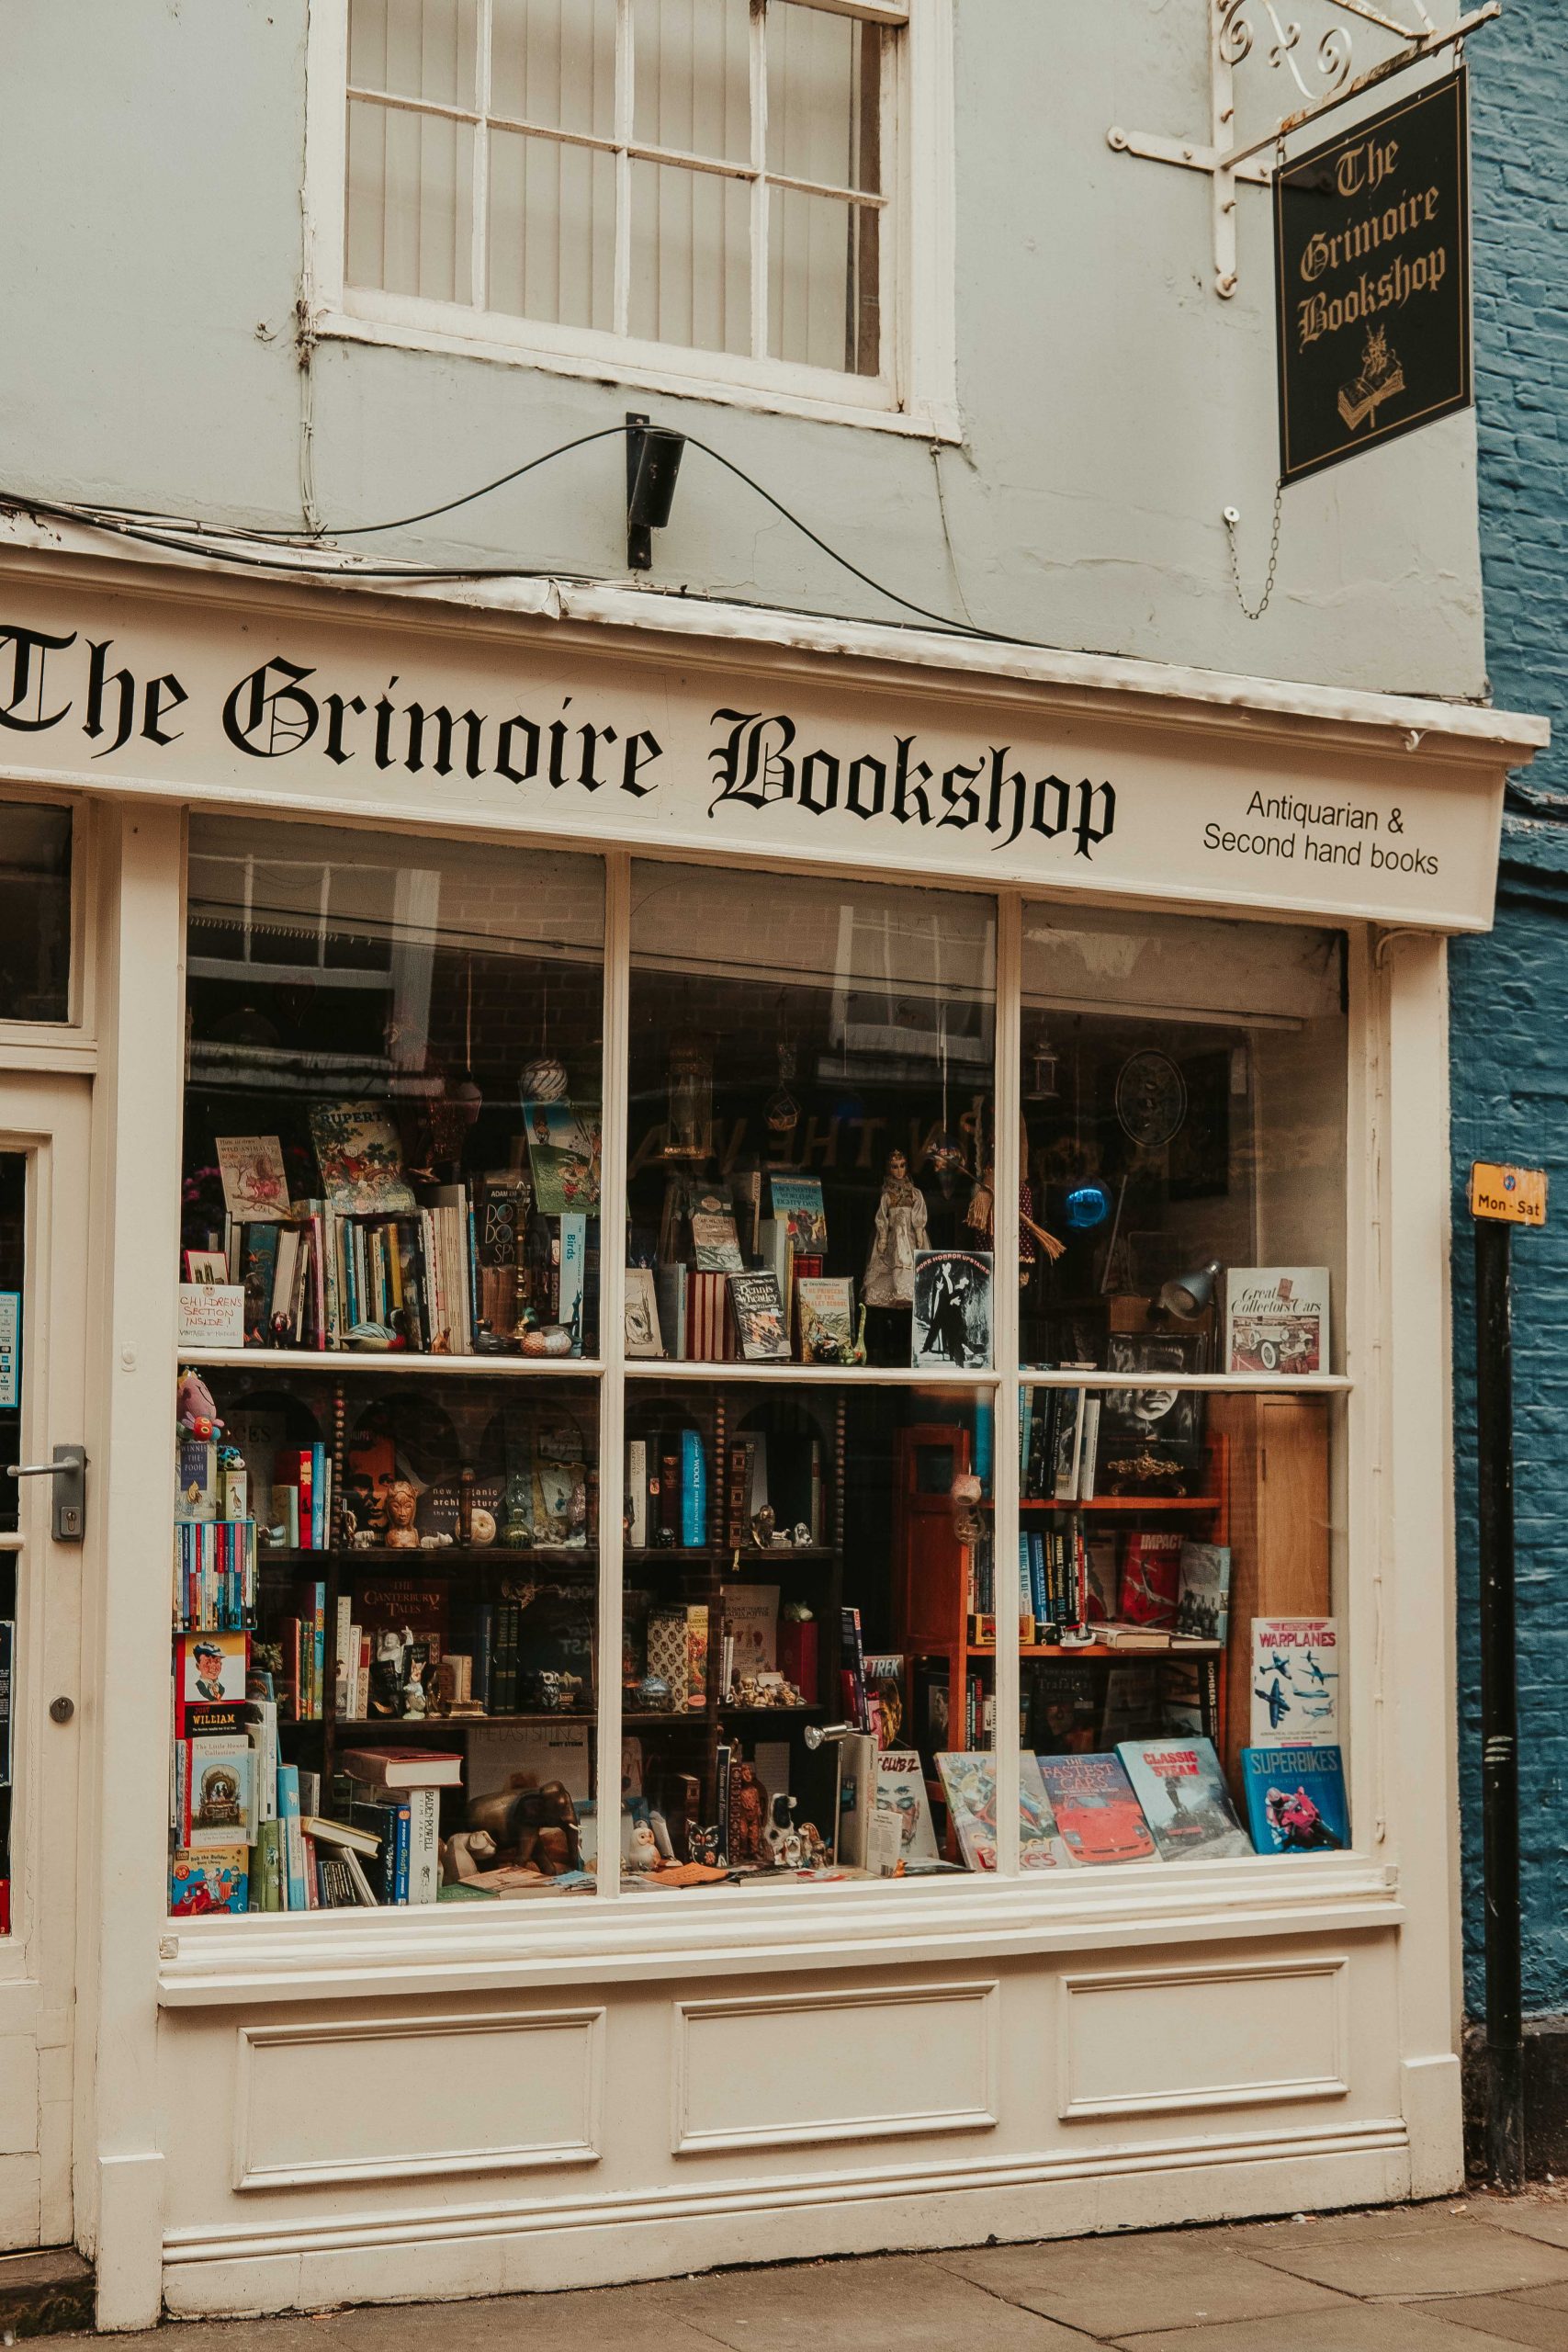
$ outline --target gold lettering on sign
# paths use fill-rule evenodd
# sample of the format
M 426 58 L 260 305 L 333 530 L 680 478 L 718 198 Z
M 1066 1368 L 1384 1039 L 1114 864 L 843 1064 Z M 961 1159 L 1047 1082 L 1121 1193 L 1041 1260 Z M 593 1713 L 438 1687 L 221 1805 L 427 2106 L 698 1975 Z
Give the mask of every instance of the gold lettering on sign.
M 1374 191 L 1395 169 L 1398 153 L 1398 142 L 1393 140 L 1382 141 L 1375 138 L 1348 148 L 1338 158 L 1337 168 L 1337 191 L 1343 198 L 1349 198 L 1365 192 Z

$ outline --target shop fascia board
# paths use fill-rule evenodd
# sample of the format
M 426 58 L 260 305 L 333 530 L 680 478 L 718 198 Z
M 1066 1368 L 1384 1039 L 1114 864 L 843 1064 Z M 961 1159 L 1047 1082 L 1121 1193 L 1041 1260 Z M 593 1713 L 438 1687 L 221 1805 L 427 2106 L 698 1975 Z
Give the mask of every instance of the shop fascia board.
M 1408 753 L 1479 767 L 1494 782 L 1498 772 L 1525 764 L 1551 741 L 1549 720 L 1475 704 L 1231 673 L 1116 655 L 974 640 L 926 630 L 637 588 L 560 580 L 370 582 L 351 560 L 302 583 L 240 574 L 216 556 L 150 560 L 76 524 L 41 524 L 16 513 L 0 518 L 0 571 L 8 578 L 100 585 L 115 594 L 212 603 L 297 620 L 345 610 L 367 628 L 414 626 L 515 644 L 520 629 L 629 662 L 667 667 L 672 642 L 694 668 L 733 669 L 738 652 L 778 676 L 819 680 L 824 658 L 853 662 L 865 684 L 890 684 L 945 700 L 1019 701 L 1039 715 L 1042 708 L 1255 733 L 1387 752 L 1392 741 Z
M 401 1996 L 445 1991 L 570 1986 L 1020 1959 L 1053 1954 L 1388 1931 L 1405 1920 L 1395 1869 L 1351 1857 L 1175 1866 L 1134 1890 L 1116 1872 L 1090 1873 L 1089 1885 L 968 1883 L 739 1890 L 722 1897 L 657 1894 L 599 1905 L 585 1898 L 541 1897 L 481 1918 L 467 1905 L 457 1920 L 440 1909 L 178 1923 L 160 1939 L 159 2000 L 167 2008 Z

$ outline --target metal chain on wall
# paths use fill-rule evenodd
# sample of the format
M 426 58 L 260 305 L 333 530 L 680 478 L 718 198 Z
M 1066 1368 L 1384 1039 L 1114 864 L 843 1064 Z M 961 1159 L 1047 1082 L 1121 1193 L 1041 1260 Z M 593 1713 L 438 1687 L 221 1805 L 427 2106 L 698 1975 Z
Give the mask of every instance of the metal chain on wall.
M 1278 565 L 1284 482 L 1280 480 L 1276 482 L 1268 566 L 1262 594 L 1256 605 L 1249 605 L 1243 588 L 1238 565 L 1236 536 L 1241 515 L 1236 508 L 1228 505 L 1223 512 L 1227 536 L 1231 573 L 1237 600 L 1245 616 L 1250 621 L 1259 620 L 1269 605 L 1275 584 Z

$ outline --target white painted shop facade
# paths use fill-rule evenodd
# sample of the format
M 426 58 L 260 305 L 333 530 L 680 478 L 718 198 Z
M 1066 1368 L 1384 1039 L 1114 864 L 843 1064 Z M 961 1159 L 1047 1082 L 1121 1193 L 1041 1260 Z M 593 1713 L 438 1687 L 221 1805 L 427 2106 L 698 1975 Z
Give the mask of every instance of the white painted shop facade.
M 0 1942 L 1 2211 L 17 2242 L 77 2239 L 97 2260 L 101 2324 L 637 2279 L 740 2260 L 1039 2236 L 1437 2194 L 1461 2181 L 1444 936 L 1489 924 L 1504 775 L 1543 740 L 1539 724 L 1480 708 L 1083 655 L 1052 655 L 601 588 L 396 594 L 367 585 L 309 588 L 97 554 L 85 534 L 15 530 L 0 560 L 0 775 L 7 805 L 69 807 L 75 832 L 70 1018 L 0 1027 L 0 1145 L 29 1170 L 21 1442 L 28 1463 L 79 1437 L 90 1458 L 85 1544 L 51 1542 L 46 1479 L 24 1490 L 19 1528 L 13 1935 Z M 1272 920 L 1343 934 L 1344 1206 L 1334 1367 L 1307 1381 L 1193 1374 L 1209 1394 L 1320 1396 L 1332 1430 L 1332 1597 L 1351 1661 L 1343 1708 L 1353 1838 L 1336 1853 L 1020 1874 L 1017 1755 L 998 1742 L 997 1874 L 626 1894 L 612 1869 L 585 1899 L 191 1919 L 167 1917 L 170 1450 L 181 1162 L 187 825 L 363 827 L 365 840 L 563 849 L 604 862 L 604 1232 L 626 1221 L 630 859 L 694 862 L 762 894 L 794 873 L 983 895 L 995 916 L 996 1253 L 1016 1252 L 1026 930 L 1041 916 Z M 621 1646 L 623 1430 L 640 1373 L 612 1350 L 570 1367 L 598 1430 L 600 1653 Z M 998 1284 L 993 1369 L 962 1375 L 1009 1431 L 1019 1422 L 1018 1307 Z M 594 1751 L 600 1788 L 621 1774 L 621 1694 L 602 1676 Z M 997 1556 L 1013 1555 L 1020 1464 L 996 1449 Z M 623 1329 L 623 1252 L 604 1250 L 600 1329 Z M 995 1653 L 996 1720 L 1017 1714 L 1021 1660 L 1006 1642 Z M 728 1364 L 727 1383 L 824 1382 L 822 1371 Z M 913 1374 L 852 1374 L 898 1390 Z

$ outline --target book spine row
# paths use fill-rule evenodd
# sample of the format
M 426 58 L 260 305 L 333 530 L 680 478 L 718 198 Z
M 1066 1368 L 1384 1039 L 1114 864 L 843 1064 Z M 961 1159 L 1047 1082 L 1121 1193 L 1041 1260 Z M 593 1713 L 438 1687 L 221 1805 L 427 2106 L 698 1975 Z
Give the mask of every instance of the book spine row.
M 1100 1397 L 1083 1389 L 1025 1390 L 1021 1390 L 1020 1456 L 1022 1500 L 1088 1501 L 1095 1498 L 1101 1407 Z
M 319 1443 L 276 1455 L 271 1498 L 270 1531 L 275 1540 L 280 1537 L 284 1547 L 308 1552 L 325 1551 L 332 1542 L 333 1461 L 326 1447 Z
M 635 1550 L 704 1547 L 708 1534 L 708 1478 L 705 1449 L 699 1430 L 685 1428 L 627 1441 L 625 1463 L 628 1547 Z
M 254 1630 L 257 1600 L 257 1545 L 254 1521 L 246 1520 L 175 1522 L 175 1626 L 179 1631 Z
M 347 1214 L 322 1201 L 297 1203 L 290 1221 L 228 1225 L 227 1251 L 230 1279 L 244 1284 L 246 1343 L 324 1351 L 343 1348 L 355 1330 L 370 1325 L 396 1333 L 409 1351 L 473 1355 L 480 1317 L 502 1338 L 514 1338 L 518 1277 L 516 1266 L 481 1266 L 475 1200 L 450 1186 L 458 1196 L 403 1214 Z M 589 1220 L 583 1214 L 540 1218 L 549 1258 L 530 1274 L 537 1318 L 565 1326 L 574 1356 L 583 1353 Z

